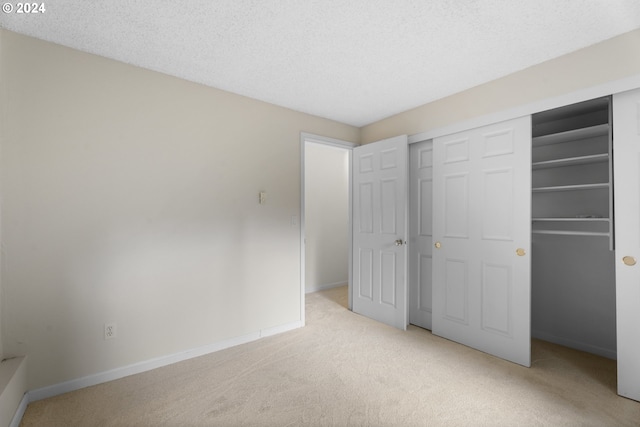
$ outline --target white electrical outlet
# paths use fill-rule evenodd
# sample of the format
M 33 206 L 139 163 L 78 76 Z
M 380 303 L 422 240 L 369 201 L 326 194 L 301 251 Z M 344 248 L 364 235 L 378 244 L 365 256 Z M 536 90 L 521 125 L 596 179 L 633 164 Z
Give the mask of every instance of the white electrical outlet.
M 116 338 L 117 334 L 117 327 L 116 323 L 105 323 L 104 326 L 104 340 Z

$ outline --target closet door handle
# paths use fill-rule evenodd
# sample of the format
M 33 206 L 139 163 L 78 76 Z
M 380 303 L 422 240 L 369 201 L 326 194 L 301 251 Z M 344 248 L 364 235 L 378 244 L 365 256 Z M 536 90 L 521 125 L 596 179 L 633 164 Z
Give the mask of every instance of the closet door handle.
M 441 244 L 439 241 L 437 243 L 436 241 L 434 245 L 435 247 L 437 249 L 441 248 Z
M 520 248 L 516 249 L 516 254 L 519 256 L 524 256 L 526 253 L 524 249 L 523 248 Z
M 634 257 L 630 256 L 626 256 L 622 258 L 623 263 L 628 266 L 633 266 L 636 264 L 636 260 Z

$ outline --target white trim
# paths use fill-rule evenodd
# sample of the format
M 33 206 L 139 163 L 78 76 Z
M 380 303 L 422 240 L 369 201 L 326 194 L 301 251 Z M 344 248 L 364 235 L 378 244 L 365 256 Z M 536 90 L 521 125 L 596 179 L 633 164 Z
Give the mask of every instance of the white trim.
M 339 282 L 326 284 L 316 285 L 306 290 L 307 294 L 324 290 L 332 289 L 334 288 L 343 286 L 348 285 L 348 282 L 341 281 Z
M 634 76 L 575 91 L 570 93 L 534 102 L 463 121 L 446 126 L 415 134 L 409 137 L 409 144 L 418 142 L 463 131 L 528 115 L 600 97 L 622 92 L 640 87 L 640 74 Z
M 358 146 L 358 144 L 333 138 L 321 136 L 305 132 L 301 132 L 300 137 L 301 169 L 301 191 L 300 222 L 300 318 L 302 323 L 305 324 L 305 297 L 306 293 L 305 260 L 306 253 L 305 244 L 305 146 L 307 142 L 331 146 L 347 150 L 348 155 L 349 173 L 349 204 L 348 245 L 349 258 L 348 271 L 348 291 L 349 297 L 348 308 L 351 309 L 351 286 L 352 270 L 351 255 L 352 245 L 351 218 L 352 214 L 351 185 L 351 158 L 353 148 Z
M 353 148 L 348 153 L 348 163 L 349 167 L 348 180 L 349 180 L 348 187 L 349 194 L 348 199 L 349 206 L 348 207 L 348 281 L 347 285 L 348 289 L 348 294 L 347 307 L 349 310 L 353 310 L 353 256 L 353 199 L 351 195 L 353 187 Z
M 303 141 L 321 144 L 334 146 L 340 148 L 345 148 L 349 149 L 359 146 L 355 143 L 327 137 L 320 136 L 304 132 L 301 132 L 301 141 Z
M 30 402 L 29 394 L 25 393 L 22 398 L 11 422 L 8 427 L 19 427 L 27 407 Z
M 298 322 L 293 322 L 273 327 L 263 329 L 258 332 L 260 338 L 264 338 L 276 335 L 300 328 L 304 326 L 303 322 L 297 321 Z M 232 346 L 228 346 L 227 348 Z
M 22 417 L 21 410 L 22 401 L 27 390 L 27 356 L 6 356 L 0 364 L 0 424 L 4 426 L 11 425 L 17 418 L 18 424 Z
M 34 390 L 28 392 L 28 403 L 76 390 L 148 371 L 175 363 L 201 356 L 254 341 L 259 339 L 299 328 L 305 325 L 300 321 L 264 329 L 259 331 L 182 352 L 160 357 L 99 373 Z

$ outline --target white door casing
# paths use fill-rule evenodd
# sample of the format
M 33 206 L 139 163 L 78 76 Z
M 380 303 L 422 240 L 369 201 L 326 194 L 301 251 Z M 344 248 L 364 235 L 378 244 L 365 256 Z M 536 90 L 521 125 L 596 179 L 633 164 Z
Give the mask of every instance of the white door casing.
M 408 283 L 409 293 L 409 323 L 428 329 L 432 327 L 432 234 L 433 148 L 433 141 L 429 140 L 409 145 L 409 261 L 409 279 Z
M 434 139 L 433 188 L 433 239 L 437 248 L 433 252 L 433 333 L 488 353 L 530 367 L 530 313 L 531 171 L 531 117 L 527 116 Z
M 407 324 L 406 253 L 407 152 L 407 136 L 405 135 L 354 148 L 352 160 L 353 234 L 353 311 L 379 321 L 404 330 Z
M 615 198 L 614 196 L 616 277 L 616 318 L 617 340 L 617 370 L 618 394 L 640 401 L 640 263 L 640 225 L 640 89 L 613 95 L 613 130 L 614 142 L 613 159 Z

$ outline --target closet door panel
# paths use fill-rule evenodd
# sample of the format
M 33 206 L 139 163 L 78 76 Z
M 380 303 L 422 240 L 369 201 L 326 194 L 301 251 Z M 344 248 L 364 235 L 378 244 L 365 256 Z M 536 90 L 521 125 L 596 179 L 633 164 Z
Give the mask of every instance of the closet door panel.
M 433 257 L 433 333 L 491 354 L 526 366 L 530 366 L 530 291 L 531 173 L 531 118 L 525 117 L 434 139 L 434 210 L 433 229 L 435 246 Z
M 640 89 L 619 94 L 613 96 L 614 154 L 615 209 L 616 275 L 616 316 L 618 393 L 623 396 L 640 401 L 640 263 L 640 188 Z
M 432 237 L 433 147 L 432 140 L 427 140 L 410 145 L 409 166 L 409 239 L 408 245 L 409 259 L 409 319 L 410 323 L 430 330 L 432 326 Z

